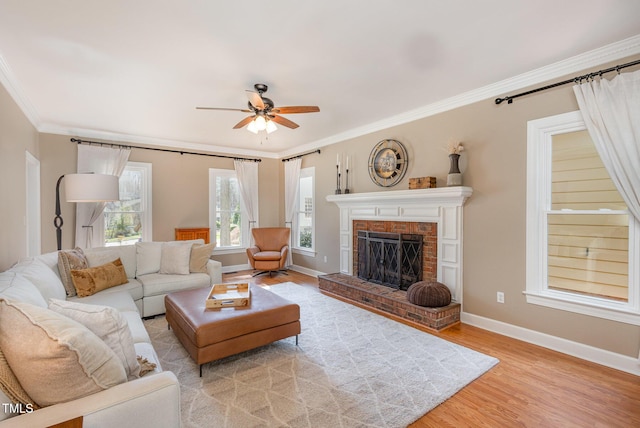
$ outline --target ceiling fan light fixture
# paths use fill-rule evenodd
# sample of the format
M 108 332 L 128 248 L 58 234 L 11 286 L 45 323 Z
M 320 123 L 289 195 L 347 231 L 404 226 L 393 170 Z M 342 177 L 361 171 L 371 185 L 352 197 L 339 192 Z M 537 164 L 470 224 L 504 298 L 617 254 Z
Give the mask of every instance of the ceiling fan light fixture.
M 255 134 L 256 134 L 260 131 L 257 128 L 255 121 L 256 120 L 252 121 L 251 121 L 247 127 L 247 130 Z
M 278 129 L 276 125 L 272 120 L 268 120 L 266 123 L 266 130 L 267 134 L 277 131 Z
M 259 115 L 254 119 L 253 123 L 254 123 L 257 130 L 260 131 L 265 130 L 267 126 L 264 116 L 260 115 Z

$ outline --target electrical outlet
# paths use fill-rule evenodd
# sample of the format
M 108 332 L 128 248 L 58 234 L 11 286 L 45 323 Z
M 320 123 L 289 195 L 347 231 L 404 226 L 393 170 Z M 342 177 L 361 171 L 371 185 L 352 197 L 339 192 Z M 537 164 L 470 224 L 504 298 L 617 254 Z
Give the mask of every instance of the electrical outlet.
M 504 297 L 504 293 L 502 292 L 497 292 L 497 302 L 499 303 L 503 303 L 505 302 Z

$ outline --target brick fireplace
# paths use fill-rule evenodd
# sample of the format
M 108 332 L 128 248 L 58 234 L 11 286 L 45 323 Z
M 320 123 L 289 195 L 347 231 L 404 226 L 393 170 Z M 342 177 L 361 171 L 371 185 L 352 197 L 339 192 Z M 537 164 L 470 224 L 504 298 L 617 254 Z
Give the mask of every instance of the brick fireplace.
M 417 235 L 422 236 L 422 280 L 428 280 L 435 281 L 437 278 L 437 223 L 398 221 L 387 221 L 361 220 L 355 219 L 352 225 L 354 243 L 352 243 L 353 253 L 353 262 L 352 271 L 355 276 L 359 276 L 358 267 L 359 258 L 357 241 L 359 231 L 370 231 Z
M 470 187 L 459 186 L 454 187 L 330 195 L 326 197 L 327 201 L 335 203 L 340 211 L 339 245 L 340 249 L 340 273 L 320 276 L 320 288 L 330 293 L 366 306 L 439 330 L 459 321 L 462 296 L 462 243 L 463 205 L 472 192 Z M 367 282 L 357 277 L 358 265 L 358 233 L 361 230 L 417 234 L 423 235 L 423 280 L 435 280 L 444 284 L 450 289 L 453 301 L 451 305 L 443 308 L 425 308 L 411 304 L 406 299 L 406 292 Z

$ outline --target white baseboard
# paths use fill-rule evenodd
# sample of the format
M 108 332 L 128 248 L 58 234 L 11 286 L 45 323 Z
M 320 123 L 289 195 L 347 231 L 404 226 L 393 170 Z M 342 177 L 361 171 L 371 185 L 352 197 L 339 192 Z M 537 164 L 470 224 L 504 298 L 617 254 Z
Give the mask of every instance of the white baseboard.
M 224 273 L 236 272 L 240 271 L 251 270 L 251 265 L 247 264 L 242 264 L 244 265 L 236 265 L 224 266 L 223 264 L 222 271 Z
M 513 338 L 576 357 L 582 359 L 639 376 L 640 376 L 640 361 L 639 359 L 615 353 L 579 343 L 520 327 L 483 317 L 463 312 L 461 315 L 461 322 Z
M 288 269 L 308 275 L 313 277 L 317 277 L 326 273 L 317 271 L 311 269 L 296 265 L 290 265 Z M 222 267 L 222 273 L 229 273 L 248 270 L 252 270 L 251 264 L 243 264 L 241 265 L 231 265 Z
M 292 265 L 288 267 L 290 269 L 297 272 L 311 276 L 316 277 L 320 276 L 321 275 L 325 275 L 326 273 L 318 271 L 313 270 L 308 268 L 296 265 Z

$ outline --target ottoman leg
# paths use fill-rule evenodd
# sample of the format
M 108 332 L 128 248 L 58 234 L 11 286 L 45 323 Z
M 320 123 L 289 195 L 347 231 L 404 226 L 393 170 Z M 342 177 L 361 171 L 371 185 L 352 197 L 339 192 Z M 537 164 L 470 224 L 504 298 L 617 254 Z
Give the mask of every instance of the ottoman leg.
M 203 364 L 200 364 L 199 367 L 199 376 L 202 377 L 202 370 Z

